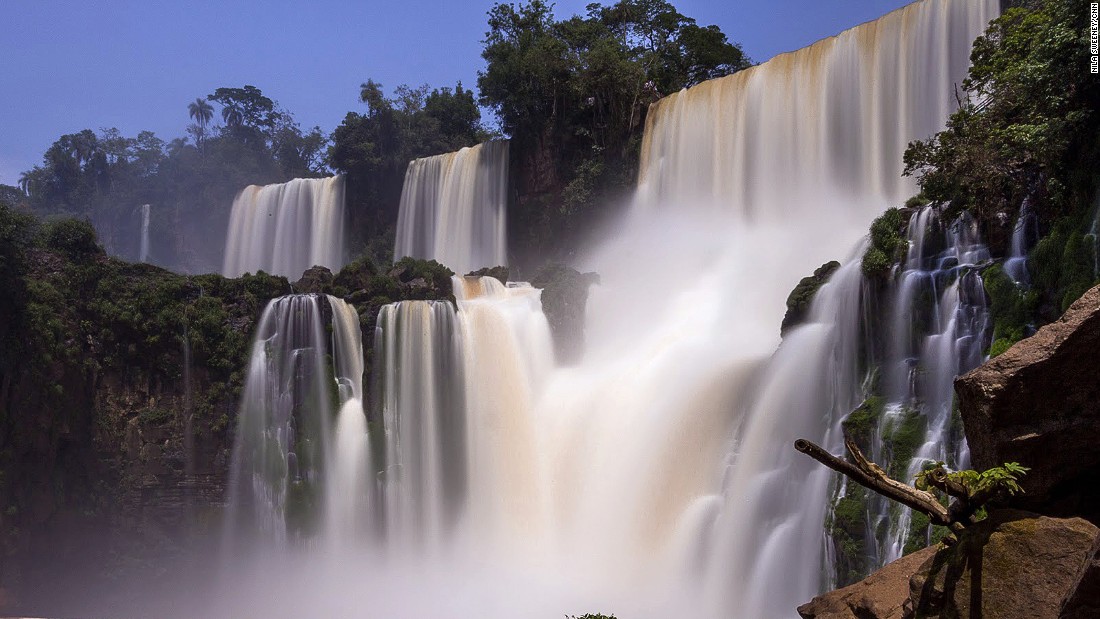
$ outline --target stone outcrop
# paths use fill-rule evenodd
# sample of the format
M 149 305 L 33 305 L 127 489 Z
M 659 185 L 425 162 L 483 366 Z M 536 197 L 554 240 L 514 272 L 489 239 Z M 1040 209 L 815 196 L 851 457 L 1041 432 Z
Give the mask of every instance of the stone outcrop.
M 863 619 L 870 617 L 885 619 L 904 619 L 911 610 L 909 594 L 909 579 L 925 562 L 936 554 L 937 547 L 930 547 L 901 558 L 889 564 L 863 580 L 844 588 L 816 597 L 810 602 L 799 607 L 797 612 L 805 619 Z
M 334 276 L 332 272 L 327 267 L 321 266 L 313 266 L 305 271 L 300 279 L 293 284 L 295 292 L 304 293 L 330 294 L 333 292 Z
M 812 275 L 802 278 L 789 295 L 786 301 L 787 309 L 781 324 L 781 335 L 785 334 L 789 329 L 802 323 L 808 318 L 813 299 L 816 293 L 840 267 L 840 263 L 836 261 L 831 261 L 816 269 Z
M 1093 617 L 1098 604 L 1096 552 L 1100 529 L 1081 518 L 1060 519 L 1014 510 L 999 510 L 964 532 L 956 545 L 949 547 L 936 546 L 908 555 L 854 585 L 819 596 L 797 610 L 804 619 L 907 619 L 919 617 L 1043 619 L 1061 617 Z M 1076 614 L 1059 614 L 1063 607 Z
M 1088 562 L 1093 544 L 1100 538 L 1100 528 L 1080 518 L 1056 519 L 1013 510 L 1001 510 L 992 514 L 988 519 L 968 529 L 956 545 L 941 551 L 924 563 L 910 581 L 910 596 L 916 617 L 1001 617 L 1017 619 L 1043 619 L 1057 617 L 1064 600 L 1073 593 L 1081 567 Z
M 1032 469 L 1021 482 L 1026 493 L 1013 498 L 1012 506 L 1054 516 L 1080 516 L 1100 524 L 1100 434 L 1100 381 L 1097 376 L 1097 356 L 1100 352 L 1100 287 L 1094 287 L 1074 303 L 1058 321 L 1040 329 L 1035 335 L 1019 342 L 1000 355 L 956 380 L 955 386 L 975 470 L 982 470 L 1014 461 Z
M 599 276 L 595 273 L 581 273 L 575 269 L 558 264 L 551 264 L 540 269 L 530 283 L 535 287 L 542 289 L 541 299 L 543 311 L 547 318 L 553 338 L 556 357 L 559 363 L 570 364 L 578 362 L 583 354 L 586 305 L 590 286 L 599 283 Z

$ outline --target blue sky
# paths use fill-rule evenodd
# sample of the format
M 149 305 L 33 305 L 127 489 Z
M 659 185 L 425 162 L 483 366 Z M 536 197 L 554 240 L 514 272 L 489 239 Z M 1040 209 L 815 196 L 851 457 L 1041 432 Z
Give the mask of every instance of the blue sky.
M 304 128 L 318 125 L 330 132 L 350 110 L 359 110 L 358 85 L 370 77 L 383 84 L 388 94 L 400 83 L 475 86 L 486 19 L 492 0 L 406 0 L 342 2 L 323 0 L 306 3 L 273 0 L 263 3 L 232 0 L 173 2 L 159 0 L 109 1 L 7 0 L 0 4 L 0 151 L 0 183 L 15 185 L 20 172 L 38 163 L 44 150 L 61 135 L 89 128 L 118 127 L 126 136 L 148 129 L 165 139 L 182 136 L 188 123 L 186 104 L 223 86 L 255 85 L 292 112 Z M 679 11 L 705 25 L 716 24 L 757 62 L 803 46 L 908 4 L 905 0 L 672 0 Z M 583 11 L 589 0 L 559 0 L 554 8 L 559 18 Z

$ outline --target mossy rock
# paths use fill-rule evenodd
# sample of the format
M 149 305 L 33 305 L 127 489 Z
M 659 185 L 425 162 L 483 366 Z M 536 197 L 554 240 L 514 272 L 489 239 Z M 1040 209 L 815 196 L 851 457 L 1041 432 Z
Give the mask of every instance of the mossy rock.
M 787 309 L 781 325 L 781 335 L 785 335 L 788 330 L 802 323 L 808 318 L 813 300 L 817 292 L 840 267 L 840 263 L 836 261 L 830 261 L 817 268 L 812 275 L 802 278 L 789 295 L 786 301 Z

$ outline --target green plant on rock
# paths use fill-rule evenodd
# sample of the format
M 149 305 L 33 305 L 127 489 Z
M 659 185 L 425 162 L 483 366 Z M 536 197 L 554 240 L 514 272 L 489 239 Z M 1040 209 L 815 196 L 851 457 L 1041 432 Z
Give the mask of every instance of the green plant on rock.
M 983 499 L 982 503 L 1000 496 L 1010 497 L 1024 492 L 1018 480 L 1027 473 L 1030 469 L 1015 462 L 1004 463 L 1001 467 L 996 467 L 980 472 L 973 470 L 964 470 L 947 473 L 942 462 L 938 462 L 934 467 L 927 468 L 917 475 L 914 484 L 917 489 L 927 491 L 939 490 L 951 496 L 958 496 L 952 493 L 965 492 L 968 500 Z
M 875 219 L 870 228 L 870 243 L 862 258 L 862 269 L 865 276 L 875 279 L 884 279 L 889 273 L 890 269 L 899 257 L 900 251 L 907 243 L 902 231 L 905 221 L 900 210 L 896 208 L 891 208 Z

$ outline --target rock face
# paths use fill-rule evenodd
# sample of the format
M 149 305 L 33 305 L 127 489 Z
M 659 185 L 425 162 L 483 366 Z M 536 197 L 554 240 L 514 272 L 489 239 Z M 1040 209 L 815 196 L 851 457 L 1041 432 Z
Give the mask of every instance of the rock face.
M 1098 539 L 1090 550 L 1088 560 L 1082 567 L 1074 584 L 1072 591 L 1064 601 L 1060 615 L 1060 619 L 1093 619 L 1100 616 L 1100 539 Z
M 956 380 L 955 386 L 974 466 L 979 471 L 1013 460 L 1032 469 L 1022 482 L 1025 493 L 1014 498 L 1012 506 L 1054 516 L 1080 516 L 1100 524 L 1100 448 L 1100 382 L 1097 378 L 1097 356 L 1100 351 L 1100 287 L 1094 287 L 1073 304 L 1058 321 L 1040 329 L 1035 335 L 1019 342 L 1004 353 Z
M 906 556 L 884 567 L 863 580 L 847 587 L 816 597 L 810 602 L 799 607 L 797 612 L 805 619 L 864 619 L 870 617 L 882 619 L 903 619 L 911 609 L 909 594 L 909 579 L 925 562 L 936 554 L 937 547 L 930 547 Z
M 1094 617 L 1100 599 L 1096 598 L 1097 570 L 1095 552 L 1100 541 L 1100 529 L 1082 518 L 1058 519 L 1015 510 L 1000 510 L 962 534 L 957 545 L 947 548 L 935 546 L 904 557 L 854 585 L 819 596 L 797 610 L 804 619 L 907 619 L 918 617 L 1043 619 L 1059 617 Z M 1063 607 L 1079 614 L 1058 614 Z
M 781 324 L 781 335 L 785 334 L 789 329 L 805 321 L 808 316 L 813 299 L 819 288 L 827 282 L 829 278 L 841 265 L 835 260 L 822 265 L 814 271 L 813 275 L 802 278 L 789 295 L 786 301 L 787 309 Z
M 549 323 L 554 343 L 556 357 L 559 363 L 570 364 L 578 362 L 583 354 L 584 340 L 585 312 L 589 287 L 593 284 L 599 283 L 599 276 L 595 273 L 581 273 L 575 269 L 558 264 L 550 264 L 540 270 L 530 282 L 534 287 L 543 289 L 541 297 L 543 309 Z
M 1100 538 L 1100 529 L 1083 519 L 1056 519 L 1013 510 L 1001 510 L 969 530 L 956 545 L 939 552 L 922 566 L 910 581 L 910 596 L 917 617 L 1010 617 L 1014 619 L 1040 619 L 1057 617 L 1064 600 L 1073 593 L 1082 566 L 1088 562 L 1093 544 Z
M 326 267 L 322 266 L 313 266 L 305 271 L 300 279 L 293 284 L 295 291 L 301 293 L 331 294 L 333 291 L 334 274 Z

